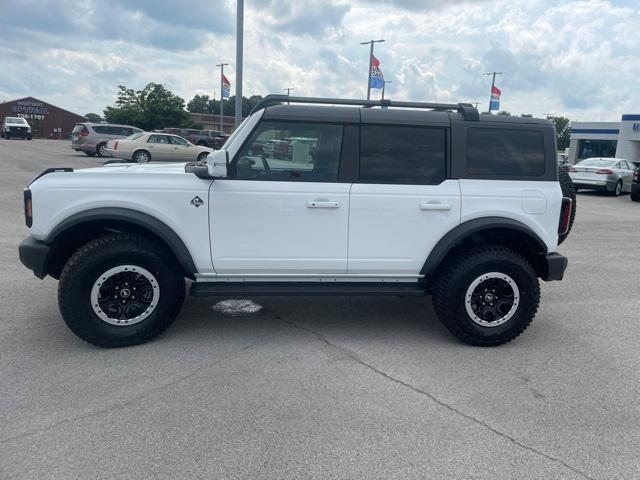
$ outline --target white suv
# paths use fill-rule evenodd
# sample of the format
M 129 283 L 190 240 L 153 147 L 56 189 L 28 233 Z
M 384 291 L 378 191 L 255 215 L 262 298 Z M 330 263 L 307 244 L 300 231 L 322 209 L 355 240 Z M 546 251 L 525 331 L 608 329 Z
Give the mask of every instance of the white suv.
M 555 250 L 568 233 L 573 217 L 572 188 L 565 171 L 558 177 L 554 127 L 545 120 L 482 115 L 469 104 L 440 104 L 267 96 L 220 149 L 200 163 L 178 164 L 111 165 L 81 170 L 50 169 L 25 188 L 25 216 L 31 235 L 20 245 L 20 260 L 40 278 L 49 275 L 59 280 L 59 303 L 64 321 L 81 339 L 108 348 L 143 343 L 164 331 L 177 316 L 185 297 L 185 277 L 190 279 L 192 296 L 306 295 L 381 295 L 410 296 L 432 294 L 436 313 L 448 329 L 461 340 L 474 345 L 499 345 L 516 337 L 529 326 L 539 305 L 539 280 L 561 280 L 568 261 Z M 304 137 L 291 148 L 264 149 L 269 141 Z

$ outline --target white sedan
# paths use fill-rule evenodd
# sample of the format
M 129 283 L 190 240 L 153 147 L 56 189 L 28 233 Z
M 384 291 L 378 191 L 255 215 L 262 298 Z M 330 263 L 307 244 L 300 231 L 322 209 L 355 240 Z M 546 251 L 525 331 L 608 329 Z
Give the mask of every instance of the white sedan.
M 110 157 L 119 158 L 139 163 L 144 163 L 152 161 L 161 161 L 184 162 L 201 161 L 214 150 L 207 147 L 195 145 L 180 136 L 162 133 L 144 132 L 134 134 L 123 139 L 109 140 L 104 155 Z

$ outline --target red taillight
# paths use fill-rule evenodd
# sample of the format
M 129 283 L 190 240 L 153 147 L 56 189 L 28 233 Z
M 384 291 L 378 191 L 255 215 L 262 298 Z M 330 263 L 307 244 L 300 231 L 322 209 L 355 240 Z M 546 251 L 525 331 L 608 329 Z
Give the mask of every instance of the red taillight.
M 570 226 L 570 221 L 573 207 L 571 198 L 563 197 L 561 207 L 560 218 L 558 230 L 558 234 L 561 235 L 568 233 Z
M 637 183 L 640 183 L 640 171 L 638 170 L 636 170 L 633 175 L 633 181 Z
M 595 172 L 598 174 L 604 174 L 609 175 L 614 173 L 613 171 L 607 168 L 601 168 L 603 169 L 599 169 Z
M 576 172 L 577 170 L 576 168 L 572 166 L 572 167 L 569 168 L 569 172 Z
M 117 150 L 118 148 L 118 141 L 115 141 L 114 146 L 114 150 Z

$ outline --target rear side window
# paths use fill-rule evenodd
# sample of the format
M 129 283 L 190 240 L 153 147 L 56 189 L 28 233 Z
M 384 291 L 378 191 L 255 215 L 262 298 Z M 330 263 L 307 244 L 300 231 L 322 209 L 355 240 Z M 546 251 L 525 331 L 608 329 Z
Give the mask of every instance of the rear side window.
M 86 126 L 82 124 L 76 124 L 72 131 L 72 133 L 84 133 L 88 132 L 88 130 Z
M 476 128 L 469 128 L 467 142 L 467 173 L 477 175 L 508 176 L 541 176 L 545 174 L 545 152 L 542 132 L 534 130 L 519 130 Z
M 360 183 L 416 184 L 438 184 L 446 179 L 446 142 L 445 129 L 439 128 L 395 126 L 382 126 L 369 125 L 361 127 L 360 166 Z

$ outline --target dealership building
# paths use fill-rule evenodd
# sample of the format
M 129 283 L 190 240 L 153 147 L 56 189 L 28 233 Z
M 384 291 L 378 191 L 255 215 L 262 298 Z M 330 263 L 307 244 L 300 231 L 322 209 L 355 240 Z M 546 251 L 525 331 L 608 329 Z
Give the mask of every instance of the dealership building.
M 62 139 L 69 138 L 71 133 L 76 123 L 88 121 L 85 117 L 76 114 L 32 97 L 26 97 L 18 99 L 4 102 L 0 102 L 0 121 L 7 117 L 24 117 L 32 128 L 32 138 L 47 138 Z
M 574 164 L 586 158 L 599 157 L 608 157 L 623 158 L 640 164 L 640 114 L 623 114 L 620 122 L 573 122 L 571 126 L 571 133 L 568 159 L 569 163 Z

